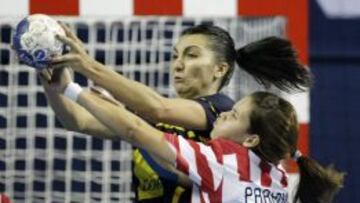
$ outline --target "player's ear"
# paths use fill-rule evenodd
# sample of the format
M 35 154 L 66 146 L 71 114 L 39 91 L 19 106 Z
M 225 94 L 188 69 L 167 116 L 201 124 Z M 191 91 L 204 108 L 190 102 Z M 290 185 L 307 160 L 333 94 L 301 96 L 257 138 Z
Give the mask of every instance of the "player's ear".
M 222 63 L 217 64 L 215 68 L 215 78 L 220 78 L 224 76 L 227 72 L 229 69 L 229 67 L 228 63 L 224 62 L 220 62 Z
M 253 148 L 257 146 L 257 144 L 258 146 L 260 142 L 260 138 L 259 135 L 255 134 L 251 134 L 247 136 L 244 140 L 242 144 L 244 147 L 249 148 Z

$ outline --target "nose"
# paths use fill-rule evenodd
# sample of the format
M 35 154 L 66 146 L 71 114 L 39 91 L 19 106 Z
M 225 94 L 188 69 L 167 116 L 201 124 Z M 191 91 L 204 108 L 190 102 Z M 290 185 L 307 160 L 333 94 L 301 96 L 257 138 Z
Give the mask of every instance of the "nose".
M 226 120 L 227 116 L 228 113 L 226 112 L 222 112 L 221 114 L 220 112 L 219 118 Z
M 180 58 L 176 58 L 178 59 L 174 59 L 173 62 L 172 67 L 173 65 L 173 69 L 175 72 L 179 72 L 184 70 L 184 64 L 182 59 Z

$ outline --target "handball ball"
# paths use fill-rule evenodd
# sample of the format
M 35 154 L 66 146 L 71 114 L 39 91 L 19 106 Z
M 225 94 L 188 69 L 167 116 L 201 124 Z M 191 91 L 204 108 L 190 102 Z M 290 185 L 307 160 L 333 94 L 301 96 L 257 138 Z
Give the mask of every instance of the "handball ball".
M 29 66 L 33 67 L 37 69 L 41 69 L 49 67 L 50 62 L 52 57 L 57 56 L 62 54 L 64 46 L 62 42 L 56 39 L 56 35 L 60 35 L 65 36 L 65 33 L 63 29 L 56 20 L 46 15 L 40 14 L 35 14 L 26 17 L 17 24 L 15 32 L 13 36 L 13 46 L 18 56 L 19 60 Z

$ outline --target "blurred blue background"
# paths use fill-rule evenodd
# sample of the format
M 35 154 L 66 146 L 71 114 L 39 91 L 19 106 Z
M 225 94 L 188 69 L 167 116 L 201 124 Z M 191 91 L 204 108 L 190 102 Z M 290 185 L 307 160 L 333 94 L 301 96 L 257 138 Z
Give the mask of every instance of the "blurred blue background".
M 315 84 L 311 94 L 311 108 L 310 147 L 312 156 L 321 162 L 326 163 L 334 163 L 338 169 L 346 171 L 347 174 L 344 188 L 336 198 L 336 202 L 342 203 L 355 202 L 360 202 L 360 193 L 357 191 L 360 186 L 360 177 L 356 174 L 360 172 L 360 157 L 358 153 L 360 138 L 359 132 L 360 120 L 359 116 L 360 112 L 360 25 L 360 17 L 354 16 L 328 16 L 320 6 L 319 1 L 309 1 L 310 5 L 310 66 L 315 78 Z

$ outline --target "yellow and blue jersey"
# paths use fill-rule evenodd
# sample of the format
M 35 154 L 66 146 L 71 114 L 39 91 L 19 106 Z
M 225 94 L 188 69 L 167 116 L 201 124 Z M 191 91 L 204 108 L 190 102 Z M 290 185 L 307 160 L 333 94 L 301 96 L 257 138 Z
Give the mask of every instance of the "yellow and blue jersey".
M 135 189 L 137 202 L 148 203 L 155 203 L 164 202 L 168 203 L 189 202 L 191 194 L 191 189 L 185 189 L 177 185 L 177 176 L 163 169 L 151 159 L 149 155 L 143 150 L 136 149 L 133 153 L 134 167 L 133 166 Z M 213 124 L 221 112 L 232 110 L 231 109 L 234 104 L 233 100 L 227 96 L 221 93 L 215 94 L 195 99 L 204 109 L 206 114 L 207 124 L 206 130 L 189 130 L 182 127 L 172 125 L 163 123 L 159 123 L 155 126 L 160 130 L 169 133 L 175 134 L 192 140 L 204 142 L 210 140 L 210 133 L 213 127 Z

